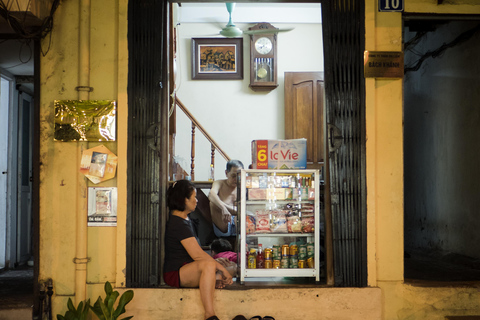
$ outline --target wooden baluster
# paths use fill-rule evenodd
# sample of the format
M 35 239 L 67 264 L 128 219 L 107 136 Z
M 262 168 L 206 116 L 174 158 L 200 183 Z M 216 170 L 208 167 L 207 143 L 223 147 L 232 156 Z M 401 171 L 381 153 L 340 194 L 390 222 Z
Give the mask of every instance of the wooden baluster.
M 192 121 L 192 131 L 191 150 L 191 172 L 190 177 L 191 175 L 191 181 L 195 181 L 194 177 L 195 159 L 195 129 L 196 127 L 194 123 Z
M 211 144 L 211 164 L 214 168 L 215 166 L 215 148 L 214 144 Z

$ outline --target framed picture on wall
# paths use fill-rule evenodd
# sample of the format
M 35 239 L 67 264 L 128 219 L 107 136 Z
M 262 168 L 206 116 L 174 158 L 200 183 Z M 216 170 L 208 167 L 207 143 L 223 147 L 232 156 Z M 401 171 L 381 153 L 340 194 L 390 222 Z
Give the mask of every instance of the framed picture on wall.
M 192 38 L 192 80 L 234 80 L 243 79 L 243 38 Z

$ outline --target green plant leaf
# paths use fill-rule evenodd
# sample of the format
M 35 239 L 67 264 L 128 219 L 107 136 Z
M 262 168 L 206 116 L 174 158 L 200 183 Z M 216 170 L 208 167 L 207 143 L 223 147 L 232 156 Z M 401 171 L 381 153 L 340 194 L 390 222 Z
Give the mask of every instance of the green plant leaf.
M 104 306 L 101 296 L 100 298 L 99 296 L 93 307 L 91 306 L 92 311 L 94 312 L 97 317 L 101 320 L 105 320 L 106 319 L 104 313 L 103 315 L 103 311 L 102 306 Z
M 113 314 L 115 320 L 116 319 L 122 314 L 126 312 L 125 308 L 126 304 L 127 304 L 133 299 L 134 295 L 134 294 L 133 290 L 128 290 L 124 292 L 120 298 L 119 303 L 117 309 L 116 309 Z
M 89 301 L 88 302 L 89 307 L 93 312 L 101 320 L 117 320 L 119 315 L 125 312 L 125 305 L 132 300 L 134 295 L 133 290 L 128 290 L 121 295 L 118 305 L 116 309 L 114 307 L 116 301 L 119 296 L 119 292 L 113 289 L 110 283 L 107 281 L 105 284 L 104 288 L 106 295 L 104 299 L 100 296 L 92 307 Z M 124 320 L 130 319 L 134 316 L 124 318 Z
M 113 291 L 115 292 L 112 292 L 110 296 L 109 295 L 107 302 L 106 300 L 106 305 L 110 313 L 110 315 L 112 315 L 115 301 L 116 301 L 119 295 L 119 292 L 117 291 Z
M 67 311 L 65 315 L 65 317 L 67 320 L 71 320 L 75 319 L 75 316 L 73 312 L 71 311 Z
M 83 301 L 81 301 L 78 306 L 76 310 L 72 310 L 72 311 L 76 317 L 80 317 L 82 313 L 83 309 Z
M 90 309 L 90 299 L 88 299 L 85 303 L 85 308 L 84 308 L 82 313 L 81 315 L 82 319 L 87 319 L 88 313 L 88 312 Z
M 122 318 L 121 320 L 128 320 L 132 318 L 133 318 L 133 316 L 129 316 L 129 317 Z
M 86 320 L 88 317 L 88 313 L 90 306 L 90 300 L 86 301 L 87 302 L 81 301 L 76 309 L 70 297 L 69 299 L 67 305 L 68 310 L 66 312 L 64 316 L 63 316 L 59 314 L 57 316 L 57 320 Z
M 106 319 L 104 320 L 109 320 L 111 319 L 111 315 L 106 305 L 104 304 L 106 303 L 100 303 L 100 306 L 103 318 L 99 319 L 101 320 Z
M 108 280 L 105 284 L 104 288 L 105 292 L 107 295 L 108 296 L 111 292 L 112 294 L 113 289 L 112 286 Z
M 73 311 L 71 310 L 75 310 L 75 308 L 71 299 L 72 298 L 69 298 L 67 304 L 67 306 L 68 310 Z

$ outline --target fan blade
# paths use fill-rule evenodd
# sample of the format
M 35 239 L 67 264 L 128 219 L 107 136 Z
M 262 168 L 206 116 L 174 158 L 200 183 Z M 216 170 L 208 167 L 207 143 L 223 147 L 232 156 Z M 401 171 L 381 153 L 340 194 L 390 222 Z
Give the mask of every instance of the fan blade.
M 193 35 L 193 37 L 218 37 L 220 38 L 220 34 L 218 33 L 214 34 L 205 34 L 197 35 Z
M 209 17 L 205 18 L 202 18 L 201 21 L 203 23 L 211 25 L 211 26 L 216 28 L 217 30 L 225 27 L 225 22 L 223 21 L 219 21 L 213 18 Z
M 282 32 L 288 32 L 293 30 L 295 28 L 283 28 L 281 29 L 273 29 L 255 30 L 247 30 L 242 33 L 250 35 L 259 34 L 272 34 Z

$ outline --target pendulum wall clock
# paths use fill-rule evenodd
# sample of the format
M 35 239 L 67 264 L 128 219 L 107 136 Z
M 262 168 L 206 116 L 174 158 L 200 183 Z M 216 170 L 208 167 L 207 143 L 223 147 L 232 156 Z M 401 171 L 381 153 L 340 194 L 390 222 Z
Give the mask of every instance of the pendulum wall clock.
M 278 87 L 277 78 L 277 29 L 268 23 L 260 23 L 249 29 L 248 34 L 250 34 L 250 88 L 254 91 L 270 91 Z

